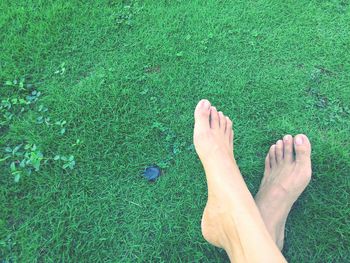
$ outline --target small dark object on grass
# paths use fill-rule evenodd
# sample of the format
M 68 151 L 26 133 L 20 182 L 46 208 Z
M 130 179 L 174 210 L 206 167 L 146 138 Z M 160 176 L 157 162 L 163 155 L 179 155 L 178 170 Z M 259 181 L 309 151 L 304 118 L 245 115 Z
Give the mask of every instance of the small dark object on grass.
M 149 181 L 154 182 L 161 174 L 161 170 L 158 166 L 154 165 L 147 167 L 143 173 L 143 176 Z

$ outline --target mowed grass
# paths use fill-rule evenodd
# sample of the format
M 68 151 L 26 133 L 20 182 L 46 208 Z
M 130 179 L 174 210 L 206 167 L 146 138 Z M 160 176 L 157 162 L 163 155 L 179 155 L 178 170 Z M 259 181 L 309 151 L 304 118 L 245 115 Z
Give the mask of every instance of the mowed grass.
M 290 262 L 350 262 L 350 85 L 350 18 L 349 1 L 266 1 L 106 1 L 5 1 L 0 2 L 0 93 L 3 100 L 14 91 L 5 86 L 6 81 L 23 78 L 43 94 L 30 110 L 16 115 L 8 125 L 0 129 L 1 160 L 5 147 L 26 143 L 34 143 L 47 159 L 57 155 L 73 155 L 76 162 L 74 169 L 65 169 L 51 161 L 42 165 L 39 171 L 22 176 L 16 184 L 7 160 L 0 162 L 0 262 L 226 262 L 225 252 L 206 243 L 200 233 L 200 220 L 206 200 L 206 185 L 203 171 L 192 144 L 193 110 L 200 98 L 206 98 L 234 120 L 236 158 L 252 195 L 257 191 L 263 171 L 264 158 L 271 144 L 287 133 L 294 135 L 301 133 L 308 135 L 312 143 L 313 177 L 310 185 L 295 206 L 287 223 L 286 242 L 283 253 Z M 56 125 L 37 124 L 39 105 L 44 105 L 52 122 L 66 120 L 66 131 L 62 136 Z M 152 164 L 162 165 L 163 175 L 154 183 L 149 183 L 141 175 L 144 168 Z

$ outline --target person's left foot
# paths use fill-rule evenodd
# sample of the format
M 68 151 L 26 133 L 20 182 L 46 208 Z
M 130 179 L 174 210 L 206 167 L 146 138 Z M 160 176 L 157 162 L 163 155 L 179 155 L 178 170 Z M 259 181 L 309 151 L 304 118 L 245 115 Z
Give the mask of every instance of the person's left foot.
M 272 145 L 265 159 L 265 172 L 258 192 L 255 198 L 256 204 L 264 221 L 265 225 L 274 241 L 281 250 L 283 248 L 285 224 L 292 206 L 309 183 L 311 178 L 311 145 L 309 139 L 304 134 L 299 134 L 294 138 L 290 135 L 284 136 L 283 140 L 278 140 L 276 144 Z

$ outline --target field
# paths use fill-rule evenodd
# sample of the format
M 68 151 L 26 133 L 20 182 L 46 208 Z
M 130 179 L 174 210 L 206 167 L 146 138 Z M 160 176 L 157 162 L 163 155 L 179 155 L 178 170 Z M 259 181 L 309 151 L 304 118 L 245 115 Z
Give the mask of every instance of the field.
M 207 194 L 204 173 L 192 145 L 193 111 L 198 100 L 205 98 L 233 119 L 235 134 L 235 154 L 242 173 L 252 194 L 256 193 L 263 171 L 264 158 L 271 144 L 286 134 L 304 133 L 310 138 L 312 145 L 313 177 L 312 182 L 296 204 L 287 223 L 286 242 L 283 253 L 290 262 L 350 262 L 350 9 L 348 0 L 252 1 L 120 1 L 116 0 L 78 1 L 5 0 L 0 2 L 0 183 L 0 262 L 228 262 L 225 252 L 208 244 L 201 236 L 200 221 Z M 144 168 L 154 164 L 162 167 L 162 176 L 154 183 L 148 182 L 142 175 Z

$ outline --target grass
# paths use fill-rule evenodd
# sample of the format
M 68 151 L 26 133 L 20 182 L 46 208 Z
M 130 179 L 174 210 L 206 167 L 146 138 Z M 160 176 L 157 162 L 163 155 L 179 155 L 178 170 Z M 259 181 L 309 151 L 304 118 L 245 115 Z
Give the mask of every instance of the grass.
M 313 144 L 313 180 L 297 203 L 288 221 L 284 254 L 290 262 L 350 262 L 350 178 L 350 107 L 350 20 L 349 1 L 266 1 L 119 1 L 115 0 L 87 1 L 4 1 L 0 3 L 0 86 L 1 99 L 22 98 L 24 105 L 11 105 L 12 119 L 6 119 L 7 110 L 2 109 L 0 135 L 1 159 L 6 156 L 5 147 L 30 144 L 22 169 L 12 156 L 0 163 L 0 261 L 5 262 L 109 262 L 214 262 L 227 261 L 226 253 L 207 244 L 200 235 L 200 220 L 206 197 L 206 187 L 203 172 L 192 146 L 193 109 L 199 99 L 207 98 L 235 121 L 235 153 L 242 172 L 252 193 L 256 193 L 262 173 L 264 157 L 270 145 L 285 134 L 306 133 Z M 162 165 L 163 175 L 154 183 L 149 183 L 139 174 L 150 164 Z M 34 90 L 42 93 L 36 102 L 27 104 L 27 96 Z M 75 165 L 70 166 L 70 156 L 74 157 Z M 56 159 L 56 155 L 65 156 L 67 160 Z M 18 169 L 22 175 L 14 182 Z M 12 171 L 10 159 L 15 163 Z

